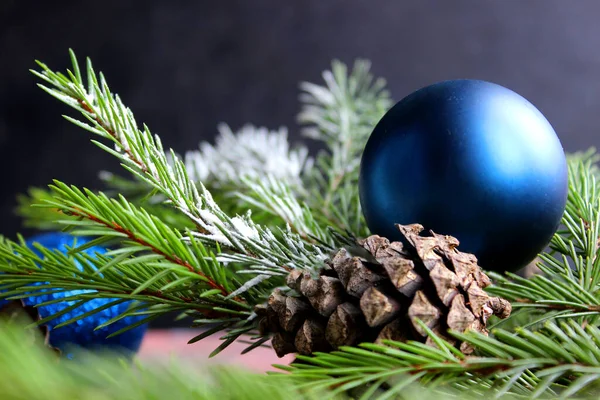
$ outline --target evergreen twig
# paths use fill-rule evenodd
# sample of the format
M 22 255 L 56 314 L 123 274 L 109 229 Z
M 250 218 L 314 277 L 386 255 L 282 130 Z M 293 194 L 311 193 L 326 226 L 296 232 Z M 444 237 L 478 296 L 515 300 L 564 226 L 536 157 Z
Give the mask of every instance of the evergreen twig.
M 111 399 L 146 400 L 166 399 L 195 400 L 245 400 L 256 399 L 283 400 L 302 398 L 292 385 L 273 385 L 267 376 L 250 372 L 230 366 L 197 367 L 181 360 L 172 360 L 166 364 L 131 362 L 119 355 L 103 353 L 96 354 L 79 350 L 73 350 L 74 359 L 58 362 L 56 355 L 48 350 L 23 340 L 23 327 L 0 321 L 0 399 L 45 400 L 84 399 L 106 400 Z M 318 396 L 310 398 L 317 400 Z
M 303 108 L 298 117 L 299 122 L 305 125 L 304 136 L 324 142 L 328 148 L 318 156 L 314 167 L 308 174 L 310 191 L 306 201 L 312 209 L 321 211 L 317 214 L 323 217 L 327 224 L 351 233 L 356 237 L 363 237 L 369 235 L 361 210 L 357 192 L 360 156 L 368 137 L 376 123 L 392 105 L 389 94 L 385 89 L 385 79 L 375 79 L 370 72 L 370 62 L 363 60 L 357 60 L 350 74 L 346 66 L 338 61 L 333 61 L 331 71 L 322 72 L 326 87 L 306 82 L 301 83 Z
M 402 342 L 386 341 L 382 344 L 365 343 L 357 347 L 343 347 L 331 353 L 319 353 L 312 357 L 298 356 L 299 363 L 281 367 L 297 379 L 299 387 L 308 390 L 329 390 L 323 398 L 333 398 L 338 394 L 366 385 L 386 388 L 380 396 L 369 397 L 375 399 L 385 399 L 392 393 L 398 393 L 412 377 L 430 383 L 430 387 L 449 396 L 463 397 L 469 390 L 477 390 L 486 396 L 497 398 L 509 394 L 534 398 L 569 398 L 574 395 L 588 396 L 592 398 L 600 393 L 599 379 L 600 375 L 600 329 L 590 325 L 583 327 L 571 321 L 558 324 L 547 322 L 543 330 L 535 332 L 525 329 L 517 329 L 515 333 L 499 329 L 493 332 L 495 337 L 489 337 L 473 331 L 465 334 L 451 333 L 457 338 L 479 348 L 480 356 L 466 356 L 456 350 L 452 344 L 437 336 L 423 324 L 421 324 L 436 341 L 438 348 L 433 348 L 418 342 Z
M 298 235 L 289 230 L 281 229 L 274 231 L 254 223 L 249 215 L 230 217 L 214 202 L 211 194 L 202 183 L 197 184 L 190 178 L 184 162 L 173 152 L 167 157 L 158 136 L 153 136 L 147 126 L 139 129 L 132 112 L 122 102 L 119 96 L 111 92 L 102 74 L 96 75 L 89 59 L 87 65 L 87 88 L 84 82 L 76 59 L 72 51 L 73 72 L 67 70 L 67 75 L 56 73 L 40 62 L 42 72 L 32 71 L 49 86 L 39 85 L 48 93 L 81 112 L 87 122 L 83 122 L 70 117 L 65 117 L 71 122 L 111 142 L 115 149 L 94 141 L 99 146 L 122 161 L 125 168 L 166 197 L 170 203 L 188 217 L 195 224 L 197 231 L 191 234 L 208 243 L 218 242 L 233 253 L 223 252 L 219 255 L 219 260 L 250 263 L 250 268 L 257 266 L 257 273 L 283 274 L 290 268 L 310 269 L 319 267 L 327 255 L 317 246 L 305 244 Z

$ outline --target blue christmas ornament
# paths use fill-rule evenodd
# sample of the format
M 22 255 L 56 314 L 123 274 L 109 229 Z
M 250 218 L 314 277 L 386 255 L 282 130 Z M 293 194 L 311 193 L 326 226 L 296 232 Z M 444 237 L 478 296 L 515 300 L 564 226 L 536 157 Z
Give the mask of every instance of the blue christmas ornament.
M 474 80 L 444 81 L 421 89 L 397 103 L 377 124 L 365 147 L 361 162 L 359 187 L 361 204 L 368 226 L 373 233 L 399 241 L 401 236 L 393 224 L 419 223 L 437 233 L 452 235 L 459 239 L 461 251 L 476 254 L 483 269 L 501 271 L 516 270 L 530 262 L 548 243 L 558 226 L 565 207 L 567 192 L 567 167 L 563 149 L 550 123 L 531 103 L 511 90 L 492 83 Z
M 142 317 L 127 317 L 101 329 L 95 330 L 97 326 L 123 313 L 132 303 L 126 302 L 115 305 L 64 327 L 54 328 L 59 324 L 79 315 L 83 314 L 113 301 L 117 299 L 94 299 L 75 309 L 46 323 L 49 331 L 49 344 L 62 350 L 69 346 L 74 345 L 88 349 L 101 347 L 131 353 L 138 351 L 147 326 L 146 324 L 142 325 L 117 336 L 106 338 L 110 334 L 139 321 Z M 68 247 L 85 244 L 87 240 L 62 233 L 49 233 L 32 237 L 26 244 L 33 249 L 33 243 L 38 243 L 49 249 L 57 249 L 66 252 Z M 46 301 L 68 297 L 76 294 L 94 292 L 91 290 L 72 290 L 67 292 L 51 293 L 23 299 L 25 306 L 33 306 Z M 67 301 L 39 307 L 37 309 L 41 318 L 47 317 L 75 304 L 75 301 Z M 106 249 L 95 246 L 84 251 L 88 254 L 105 253 Z

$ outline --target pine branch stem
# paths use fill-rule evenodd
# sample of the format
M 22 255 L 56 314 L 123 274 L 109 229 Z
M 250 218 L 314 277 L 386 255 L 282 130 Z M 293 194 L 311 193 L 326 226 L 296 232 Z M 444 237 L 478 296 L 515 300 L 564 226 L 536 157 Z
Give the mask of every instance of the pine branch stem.
M 155 291 L 146 289 L 139 292 L 138 295 L 142 297 L 152 297 L 160 299 L 161 304 L 169 304 L 183 306 L 177 302 L 180 301 L 186 303 L 185 309 L 192 309 L 208 318 L 228 318 L 232 316 L 230 314 L 216 311 L 207 308 L 200 305 L 195 305 L 196 301 L 190 297 L 178 296 L 175 301 L 159 291 Z M 120 291 L 103 288 L 97 291 L 104 293 L 113 295 L 118 297 L 124 294 L 131 294 L 127 291 Z M 12 275 L 31 276 L 31 271 L 26 270 L 22 272 L 13 272 L 9 273 Z M 82 281 L 76 278 L 61 277 L 62 280 L 80 284 Z
M 147 247 L 156 254 L 163 256 L 167 260 L 175 264 L 183 266 L 191 272 L 202 276 L 211 288 L 220 290 L 223 296 L 228 296 L 229 293 L 224 286 L 219 284 L 209 277 L 196 269 L 187 262 L 174 255 L 167 254 L 158 249 L 137 236 L 131 231 L 124 228 L 115 222 L 110 222 L 104 221 L 96 217 L 81 210 L 78 210 L 79 212 L 78 216 L 85 218 L 102 225 L 115 231 L 126 235 L 131 240 L 143 246 Z
M 82 108 L 84 110 L 91 115 L 98 124 L 100 126 L 112 137 L 116 140 L 119 140 L 115 130 L 108 126 L 99 118 L 97 113 L 94 110 L 91 105 L 80 99 L 74 97 L 70 97 L 77 102 Z M 127 155 L 129 159 L 133 162 L 140 168 L 142 172 L 147 173 L 149 172 L 148 167 L 140 160 L 135 158 L 133 154 L 129 149 L 123 148 L 123 150 Z
M 153 174 L 144 162 L 137 157 L 133 153 L 119 136 L 116 130 L 106 124 L 106 122 L 99 118 L 92 105 L 81 99 L 71 96 L 73 100 L 77 101 L 84 110 L 91 115 L 94 120 L 104 129 L 106 133 L 120 144 L 120 148 L 127 156 L 127 158 L 137 165 L 144 174 Z M 145 246 L 149 247 L 156 253 L 164 256 L 170 261 L 188 268 L 191 272 L 195 272 L 205 277 L 208 283 L 212 288 L 221 290 L 222 294 L 225 296 L 229 295 L 225 288 L 199 272 L 195 271 L 192 266 L 177 259 L 169 255 L 162 253 L 138 238 L 130 237 L 133 240 Z M 185 210 L 181 208 L 175 198 L 169 197 L 176 208 L 181 211 L 193 221 L 197 231 L 202 234 L 210 233 L 203 227 L 197 223 L 197 219 L 192 216 Z M 228 246 L 222 243 L 222 245 L 232 252 L 238 254 L 248 256 L 257 259 L 261 258 L 250 250 L 246 249 L 242 251 L 234 246 Z M 106 226 L 117 231 L 123 228 L 107 225 L 101 221 L 95 221 L 101 223 Z M 132 232 L 123 231 L 121 232 L 130 236 Z M 94 220 L 89 214 L 84 217 Z M 287 270 L 286 265 L 281 267 Z M 237 302 L 242 299 L 236 298 Z
M 94 111 L 93 106 L 82 100 L 75 97 L 71 96 L 72 99 L 78 102 L 82 109 L 91 115 L 96 123 L 104 129 L 108 135 L 110 135 L 113 139 L 122 143 L 117 134 L 115 130 L 108 126 L 103 120 L 99 118 L 97 113 Z M 146 174 L 150 172 L 146 164 L 141 160 L 135 157 L 131 150 L 125 146 L 121 146 L 122 151 L 127 155 L 128 159 L 137 165 L 144 174 Z M 197 224 L 195 224 L 196 229 L 201 233 L 205 234 L 209 233 L 205 229 Z

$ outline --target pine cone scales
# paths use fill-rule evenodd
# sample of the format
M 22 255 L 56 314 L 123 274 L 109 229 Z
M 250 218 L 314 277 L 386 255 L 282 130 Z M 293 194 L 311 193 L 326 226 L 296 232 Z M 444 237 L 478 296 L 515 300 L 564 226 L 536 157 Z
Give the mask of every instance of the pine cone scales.
M 278 289 L 272 293 L 266 306 L 257 307 L 256 312 L 260 319 L 261 334 L 274 333 L 272 344 L 279 357 L 294 352 L 307 355 L 317 351 L 329 351 L 338 347 L 366 341 L 378 342 L 387 339 L 403 341 L 416 340 L 435 345 L 416 320 L 420 320 L 439 335 L 454 343 L 454 339 L 446 337 L 445 332 L 449 329 L 461 332 L 473 330 L 487 334 L 486 323 L 491 314 L 505 319 L 511 312 L 510 302 L 490 296 L 483 290 L 491 281 L 481 270 L 474 255 L 457 251 L 458 241 L 454 237 L 432 233 L 426 237 L 419 234 L 424 230 L 420 224 L 398 226 L 406 240 L 406 245 L 374 235 L 358 242 L 365 251 L 363 256 L 353 256 L 345 249 L 339 250 L 316 279 L 309 274 L 294 269 L 288 276 L 286 282 L 291 290 L 288 294 Z M 460 344 L 460 350 L 467 354 L 473 351 L 465 344 Z

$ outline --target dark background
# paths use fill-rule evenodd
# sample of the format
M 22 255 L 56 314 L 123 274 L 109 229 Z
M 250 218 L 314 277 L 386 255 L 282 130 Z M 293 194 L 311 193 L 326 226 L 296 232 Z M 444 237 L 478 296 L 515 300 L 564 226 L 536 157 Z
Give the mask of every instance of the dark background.
M 138 117 L 161 135 L 165 144 L 179 151 L 194 148 L 200 140 L 213 138 L 217 122 L 225 121 L 235 128 L 246 122 L 273 127 L 287 125 L 296 139 L 297 83 L 301 80 L 320 81 L 320 73 L 334 57 L 350 63 L 356 56 L 372 59 L 375 74 L 386 77 L 395 100 L 420 87 L 438 80 L 457 78 L 479 78 L 505 85 L 531 100 L 551 121 L 568 152 L 600 145 L 597 128 L 600 124 L 600 2 L 595 0 L 481 1 L 332 1 L 312 0 L 263 1 L 227 0 L 213 1 L 105 0 L 101 2 L 0 0 L 0 169 L 2 176 L 0 203 L 0 232 L 11 236 L 20 229 L 20 222 L 13 214 L 15 195 L 32 185 L 45 185 L 53 178 L 80 185 L 98 187 L 97 173 L 99 169 L 119 170 L 115 160 L 89 143 L 90 136 L 59 117 L 69 109 L 36 88 L 34 78 L 28 71 L 36 57 L 58 70 L 68 66 L 67 48 L 73 47 L 81 57 L 90 55 L 97 69 L 104 71 L 113 90 L 118 92 Z

